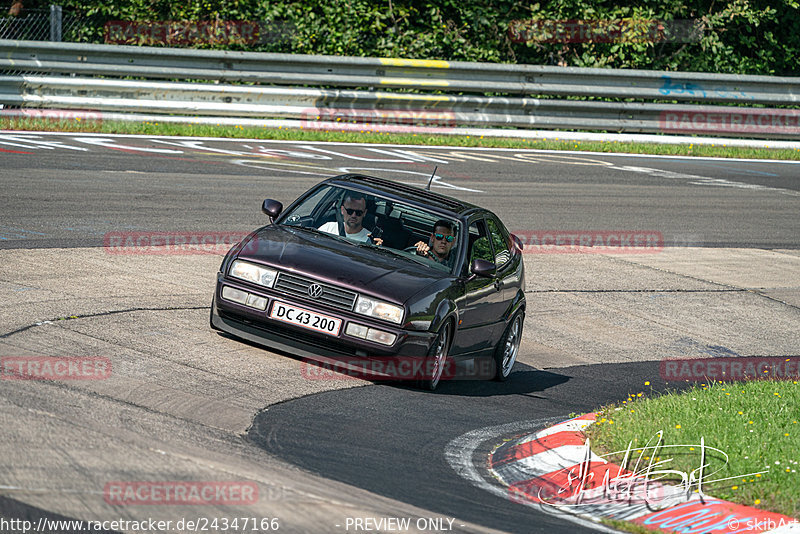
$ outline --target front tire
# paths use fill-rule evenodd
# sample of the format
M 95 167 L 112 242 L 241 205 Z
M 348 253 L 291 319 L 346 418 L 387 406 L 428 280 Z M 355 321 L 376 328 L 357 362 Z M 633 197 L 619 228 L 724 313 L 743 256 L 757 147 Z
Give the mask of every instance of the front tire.
M 495 368 L 495 373 L 494 380 L 501 382 L 507 380 L 510 375 L 518 354 L 522 333 L 524 318 L 524 311 L 519 311 L 513 317 L 496 347 L 494 356 Z
M 420 387 L 433 392 L 437 387 L 440 381 L 446 366 L 449 351 L 452 329 L 451 324 L 448 320 L 441 328 L 430 350 L 425 362 L 425 372 L 426 376 L 420 382 Z

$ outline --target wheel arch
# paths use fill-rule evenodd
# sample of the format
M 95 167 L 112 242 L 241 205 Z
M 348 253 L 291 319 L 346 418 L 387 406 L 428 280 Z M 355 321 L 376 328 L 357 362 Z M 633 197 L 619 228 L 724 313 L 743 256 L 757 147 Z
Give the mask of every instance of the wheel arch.
M 452 341 L 452 334 L 454 334 L 458 318 L 458 308 L 452 300 L 448 299 L 444 299 L 439 304 L 430 325 L 430 332 L 439 332 L 442 326 L 448 321 L 452 322 L 453 330 L 452 328 L 450 344 Z
M 523 290 L 520 288 L 512 301 L 507 313 L 505 317 L 505 323 L 507 326 L 517 312 L 521 311 L 524 314 L 526 310 L 527 304 L 525 295 Z

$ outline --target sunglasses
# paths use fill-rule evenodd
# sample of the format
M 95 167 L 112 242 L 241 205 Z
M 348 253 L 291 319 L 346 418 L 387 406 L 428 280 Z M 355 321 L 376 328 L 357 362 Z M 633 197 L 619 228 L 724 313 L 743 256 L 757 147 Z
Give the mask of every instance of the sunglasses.
M 364 214 L 364 210 L 352 209 L 344 208 L 348 215 L 352 215 L 355 214 L 355 215 L 360 217 Z
M 439 241 L 443 239 L 447 241 L 448 243 L 454 241 L 454 236 L 450 235 L 445 236 L 444 234 L 439 233 L 435 233 L 434 235 L 433 233 L 435 240 Z

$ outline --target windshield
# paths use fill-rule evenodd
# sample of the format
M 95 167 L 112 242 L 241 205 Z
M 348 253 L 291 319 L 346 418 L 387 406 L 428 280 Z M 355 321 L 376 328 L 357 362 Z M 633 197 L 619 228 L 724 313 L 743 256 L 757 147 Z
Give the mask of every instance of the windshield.
M 337 186 L 325 185 L 311 192 L 306 198 L 281 218 L 281 225 L 317 230 L 338 239 L 358 245 L 376 246 L 387 252 L 406 257 L 442 271 L 451 271 L 460 248 L 458 222 L 420 208 L 384 198 Z

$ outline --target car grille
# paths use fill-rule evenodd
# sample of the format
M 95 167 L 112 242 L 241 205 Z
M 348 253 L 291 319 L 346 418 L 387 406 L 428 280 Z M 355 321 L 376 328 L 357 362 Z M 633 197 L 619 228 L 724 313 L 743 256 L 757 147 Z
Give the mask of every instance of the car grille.
M 300 297 L 324 304 L 340 310 L 352 311 L 357 295 L 355 292 L 349 291 L 327 284 L 318 282 L 312 279 L 289 274 L 284 272 L 279 272 L 275 285 L 273 286 L 275 290 L 291 295 Z M 322 295 L 314 299 L 309 295 L 308 288 L 313 284 L 317 284 L 323 288 Z

